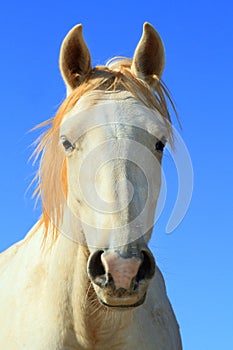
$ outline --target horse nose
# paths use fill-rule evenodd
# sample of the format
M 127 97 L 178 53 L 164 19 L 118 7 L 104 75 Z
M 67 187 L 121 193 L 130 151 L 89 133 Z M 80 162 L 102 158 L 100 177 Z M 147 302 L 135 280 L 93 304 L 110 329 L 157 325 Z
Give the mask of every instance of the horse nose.
M 106 251 L 100 250 L 95 252 L 89 257 L 88 266 L 88 273 L 91 280 L 96 284 L 103 288 L 108 287 L 113 289 L 136 290 L 140 282 L 140 281 L 150 279 L 152 278 L 155 272 L 155 261 L 153 256 L 149 249 L 143 249 L 140 254 L 134 255 L 126 254 L 122 255 L 116 251 Z

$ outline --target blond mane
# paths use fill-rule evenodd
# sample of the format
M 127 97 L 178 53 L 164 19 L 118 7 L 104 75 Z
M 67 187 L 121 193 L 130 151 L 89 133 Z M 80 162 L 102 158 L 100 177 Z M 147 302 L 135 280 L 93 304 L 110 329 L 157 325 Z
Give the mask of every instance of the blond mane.
M 64 153 L 59 142 L 59 128 L 64 117 L 75 105 L 80 98 L 87 93 L 94 90 L 112 91 L 121 90 L 129 91 L 138 100 L 148 108 L 159 111 L 164 121 L 170 136 L 168 142 L 173 143 L 171 119 L 167 101 L 169 102 L 177 115 L 176 110 L 169 93 L 164 83 L 155 76 L 152 78 L 157 82 L 155 92 L 143 81 L 135 77 L 130 70 L 132 60 L 124 58 L 114 58 L 105 66 L 97 66 L 86 76 L 84 80 L 64 101 L 56 113 L 55 117 L 37 126 L 51 126 L 40 138 L 39 143 L 34 152 L 35 159 L 41 156 L 40 166 L 35 179 L 37 183 L 34 195 L 42 200 L 42 215 L 39 224 L 44 226 L 44 243 L 50 231 L 52 236 L 52 241 L 55 241 L 58 236 L 59 230 L 63 215 L 63 209 L 67 194 L 67 185 L 66 162 Z

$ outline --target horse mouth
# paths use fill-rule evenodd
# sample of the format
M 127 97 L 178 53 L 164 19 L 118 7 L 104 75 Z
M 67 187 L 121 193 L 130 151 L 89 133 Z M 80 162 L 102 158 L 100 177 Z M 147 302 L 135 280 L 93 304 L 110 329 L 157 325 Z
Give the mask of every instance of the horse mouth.
M 121 309 L 129 309 L 137 307 L 143 304 L 145 300 L 146 296 L 146 292 L 139 300 L 133 303 L 130 303 L 130 301 L 127 297 L 127 299 L 123 298 L 109 298 L 109 300 L 107 301 L 103 301 L 103 300 L 99 298 L 100 303 L 106 307 L 108 308 Z

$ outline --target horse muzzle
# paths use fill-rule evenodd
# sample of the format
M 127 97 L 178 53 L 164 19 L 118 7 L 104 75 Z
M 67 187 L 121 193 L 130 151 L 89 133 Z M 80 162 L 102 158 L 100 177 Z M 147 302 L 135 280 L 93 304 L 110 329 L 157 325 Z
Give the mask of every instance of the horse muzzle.
M 150 280 L 154 276 L 155 270 L 155 260 L 150 250 L 146 247 L 140 250 L 130 247 L 123 247 L 113 250 L 98 250 L 91 254 L 89 258 L 87 268 L 89 277 L 93 285 L 100 302 L 107 307 L 122 308 L 130 308 L 139 306 L 144 302 L 148 285 Z

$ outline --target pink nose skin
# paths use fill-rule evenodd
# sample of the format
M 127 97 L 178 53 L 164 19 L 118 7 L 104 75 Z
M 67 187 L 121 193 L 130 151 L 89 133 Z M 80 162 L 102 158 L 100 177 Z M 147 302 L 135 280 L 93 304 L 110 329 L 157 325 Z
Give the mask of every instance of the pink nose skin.
M 132 279 L 136 276 L 142 261 L 134 257 L 127 259 L 120 257 L 117 253 L 113 252 L 114 253 L 105 254 L 107 255 L 103 254 L 101 256 L 101 260 L 104 267 L 106 273 L 112 274 L 111 275 L 114 281 L 115 287 L 116 289 L 123 288 L 129 291 Z

